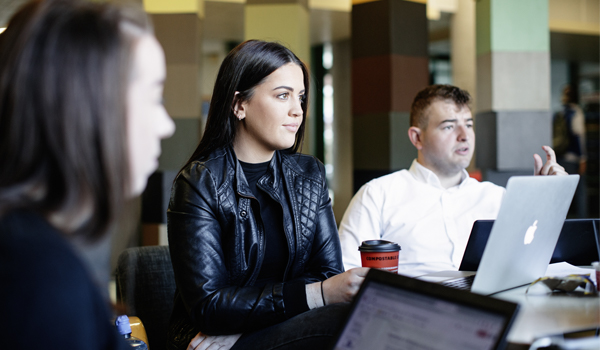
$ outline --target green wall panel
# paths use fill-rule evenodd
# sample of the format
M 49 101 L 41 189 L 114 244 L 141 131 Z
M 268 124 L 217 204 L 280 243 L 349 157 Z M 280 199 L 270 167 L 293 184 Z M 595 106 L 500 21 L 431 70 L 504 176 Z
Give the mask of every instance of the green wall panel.
M 491 7 L 491 31 L 492 37 L 491 42 L 493 51 L 549 51 L 548 1 L 549 0 L 492 0 Z
M 484 54 L 490 52 L 542 52 L 549 51 L 550 39 L 548 21 L 548 0 L 482 0 L 477 2 L 476 14 L 477 18 L 477 54 Z

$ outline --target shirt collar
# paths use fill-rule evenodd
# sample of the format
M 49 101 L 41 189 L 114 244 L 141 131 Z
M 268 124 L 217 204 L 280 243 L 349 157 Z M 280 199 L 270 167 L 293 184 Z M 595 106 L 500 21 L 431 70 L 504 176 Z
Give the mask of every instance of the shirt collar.
M 418 180 L 425 183 L 441 189 L 444 189 L 437 175 L 427 168 L 422 165 L 418 163 L 417 159 L 414 159 L 408 171 Z M 462 168 L 461 181 L 458 187 L 462 187 L 466 183 L 469 178 L 468 172 Z

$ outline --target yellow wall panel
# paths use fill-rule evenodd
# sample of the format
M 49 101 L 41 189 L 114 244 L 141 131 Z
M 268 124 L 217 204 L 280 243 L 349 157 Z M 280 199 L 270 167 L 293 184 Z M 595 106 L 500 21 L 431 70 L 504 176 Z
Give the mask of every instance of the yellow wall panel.
M 304 6 L 297 4 L 277 4 L 273 5 L 247 5 L 245 9 L 245 39 L 257 39 L 269 41 L 277 41 L 283 44 L 289 48 L 303 61 L 308 65 L 310 57 L 310 31 L 309 26 L 310 20 L 308 12 Z
M 183 13 L 197 13 L 200 18 L 204 18 L 204 0 L 143 0 L 144 7 L 146 12 L 154 14 Z
M 352 5 L 352 0 L 309 0 L 309 7 L 312 9 L 319 9 L 328 10 L 343 11 L 347 12 L 351 11 Z

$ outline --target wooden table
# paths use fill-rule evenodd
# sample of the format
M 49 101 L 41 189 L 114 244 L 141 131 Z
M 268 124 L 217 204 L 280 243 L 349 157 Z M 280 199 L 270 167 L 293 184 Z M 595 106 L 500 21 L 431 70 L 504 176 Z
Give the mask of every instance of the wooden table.
M 507 338 L 509 345 L 508 349 L 527 349 L 532 342 L 539 337 L 584 329 L 600 327 L 600 298 L 596 296 L 575 296 L 525 293 L 526 287 L 521 287 L 497 294 L 493 297 L 519 303 L 520 310 Z

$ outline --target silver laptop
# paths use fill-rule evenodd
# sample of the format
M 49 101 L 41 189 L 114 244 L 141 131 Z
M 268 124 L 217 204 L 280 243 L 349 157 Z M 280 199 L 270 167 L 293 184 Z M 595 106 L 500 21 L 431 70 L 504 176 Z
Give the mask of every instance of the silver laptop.
M 580 175 L 570 175 L 568 176 L 514 176 L 509 179 L 499 213 L 494 223 L 477 271 L 472 282 L 471 291 L 487 295 L 530 283 L 544 275 L 552 256 L 576 188 Z M 436 276 L 430 273 L 423 278 L 432 280 L 426 276 Z M 453 282 L 448 280 L 442 283 L 447 284 Z M 459 274 L 465 275 L 464 271 Z

